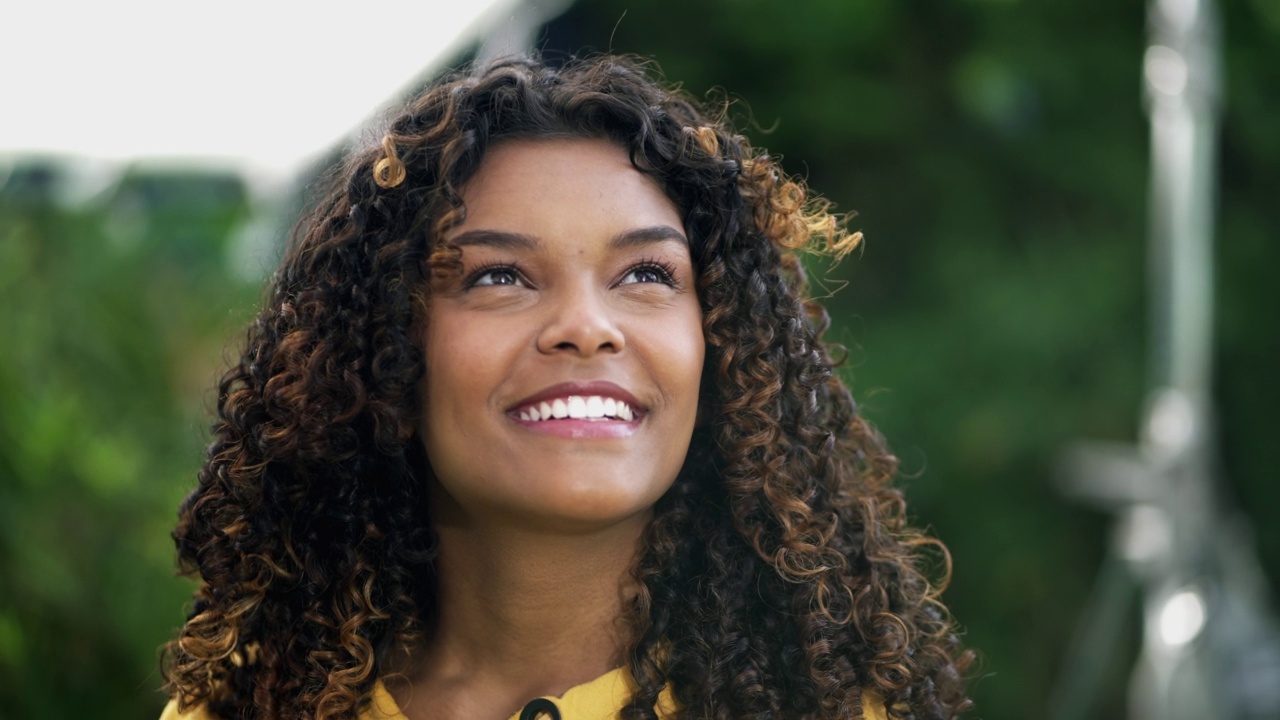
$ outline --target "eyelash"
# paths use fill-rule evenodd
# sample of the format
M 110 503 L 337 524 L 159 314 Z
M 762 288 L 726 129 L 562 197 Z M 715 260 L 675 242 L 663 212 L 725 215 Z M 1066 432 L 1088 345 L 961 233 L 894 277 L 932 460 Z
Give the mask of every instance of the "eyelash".
M 489 262 L 478 267 L 467 276 L 464 282 L 464 288 L 469 289 L 476 286 L 479 280 L 487 274 L 497 270 L 504 270 L 509 272 L 521 280 L 525 279 L 525 274 L 517 266 L 510 263 L 500 262 Z
M 624 277 L 641 270 L 648 270 L 656 272 L 660 277 L 660 283 L 673 287 L 677 285 L 675 280 L 676 272 L 675 267 L 670 263 L 657 259 L 645 259 L 629 267 L 624 274 Z
M 652 271 L 659 275 L 659 282 L 672 287 L 677 285 L 675 280 L 676 270 L 672 264 L 658 259 L 645 259 L 632 265 L 623 273 L 624 277 L 636 272 L 646 270 Z M 504 262 L 491 262 L 482 265 L 473 270 L 466 278 L 464 282 L 464 288 L 469 289 L 477 286 L 479 280 L 488 274 L 498 270 L 508 271 L 522 281 L 526 278 L 525 273 L 515 264 Z

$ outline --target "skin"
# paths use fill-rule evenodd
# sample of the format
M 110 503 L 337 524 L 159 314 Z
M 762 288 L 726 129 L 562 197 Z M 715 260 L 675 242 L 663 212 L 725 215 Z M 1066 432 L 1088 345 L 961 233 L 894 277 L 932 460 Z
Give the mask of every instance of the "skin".
M 624 149 L 602 140 L 510 140 L 489 150 L 477 174 L 462 191 L 467 217 L 449 236 L 462 248 L 463 272 L 449 286 L 434 289 L 424 339 L 428 371 L 422 387 L 424 414 L 418 429 L 433 469 L 433 520 L 439 535 L 440 609 L 436 632 L 389 688 L 408 718 L 507 718 L 534 697 L 559 694 L 621 665 L 625 639 L 618 622 L 634 593 L 630 575 L 653 504 L 672 484 L 686 456 L 695 421 L 705 348 L 692 262 L 679 211 L 653 180 L 631 167 Z M 586 425 L 588 438 L 554 434 L 518 418 L 521 401 L 565 382 L 611 382 L 637 400 L 638 420 L 611 425 L 613 436 Z

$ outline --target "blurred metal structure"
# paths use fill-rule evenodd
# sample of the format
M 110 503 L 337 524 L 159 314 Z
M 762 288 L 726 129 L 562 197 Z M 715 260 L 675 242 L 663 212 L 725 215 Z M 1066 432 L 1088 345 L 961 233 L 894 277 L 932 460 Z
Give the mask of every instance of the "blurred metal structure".
M 1057 720 L 1097 716 L 1092 708 L 1137 596 L 1142 620 L 1140 654 L 1130 682 L 1129 713 L 1132 720 L 1247 720 L 1280 717 L 1280 632 L 1269 610 L 1266 584 L 1254 554 L 1247 521 L 1228 507 L 1217 487 L 1212 392 L 1213 246 L 1221 50 L 1218 17 L 1212 0 L 1150 0 L 1149 11 L 1150 41 L 1144 57 L 1143 76 L 1151 129 L 1150 261 L 1151 353 L 1151 393 L 1137 446 L 1085 442 L 1067 451 L 1063 465 L 1063 491 L 1070 497 L 1107 507 L 1117 514 L 1114 539 L 1064 666 L 1048 715 Z

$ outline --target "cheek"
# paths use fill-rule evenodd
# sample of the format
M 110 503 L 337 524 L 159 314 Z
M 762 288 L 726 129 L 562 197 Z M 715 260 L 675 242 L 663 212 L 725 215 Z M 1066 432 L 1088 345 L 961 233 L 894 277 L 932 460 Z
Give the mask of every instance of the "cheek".
M 481 333 L 468 332 L 468 323 L 455 321 L 451 314 L 442 313 L 438 316 L 433 316 L 424 337 L 425 349 L 425 376 L 420 387 L 424 422 L 434 417 L 447 418 L 461 407 L 467 407 L 483 401 L 481 390 L 486 358 L 492 358 L 492 352 L 486 353 L 480 338 Z
M 690 422 L 697 410 L 700 386 L 704 370 L 705 354 L 705 345 L 700 312 L 692 312 L 678 323 L 673 323 L 661 333 L 654 360 L 673 395 L 672 404 L 686 411 Z
M 425 349 L 425 375 L 419 387 L 421 411 L 418 427 L 420 439 L 435 477 L 444 487 L 455 488 L 457 480 L 468 476 L 474 446 L 485 441 L 483 423 L 494 381 L 493 370 L 494 348 L 484 353 L 483 333 L 472 323 L 467 323 L 452 313 L 441 312 L 430 317 L 431 323 L 423 334 Z

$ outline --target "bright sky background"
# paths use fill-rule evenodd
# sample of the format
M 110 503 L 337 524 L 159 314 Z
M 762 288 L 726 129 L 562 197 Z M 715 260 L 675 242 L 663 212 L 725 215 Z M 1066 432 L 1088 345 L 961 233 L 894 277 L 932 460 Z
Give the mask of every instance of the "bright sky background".
M 228 165 L 279 180 L 290 175 L 381 111 L 426 70 L 463 46 L 461 37 L 476 38 L 479 28 L 497 28 L 511 21 L 515 0 L 354 0 L 312 3 L 235 0 L 196 3 L 173 0 L 0 0 L 0 156 L 36 153 L 72 154 L 91 160 L 123 161 L 137 158 Z

